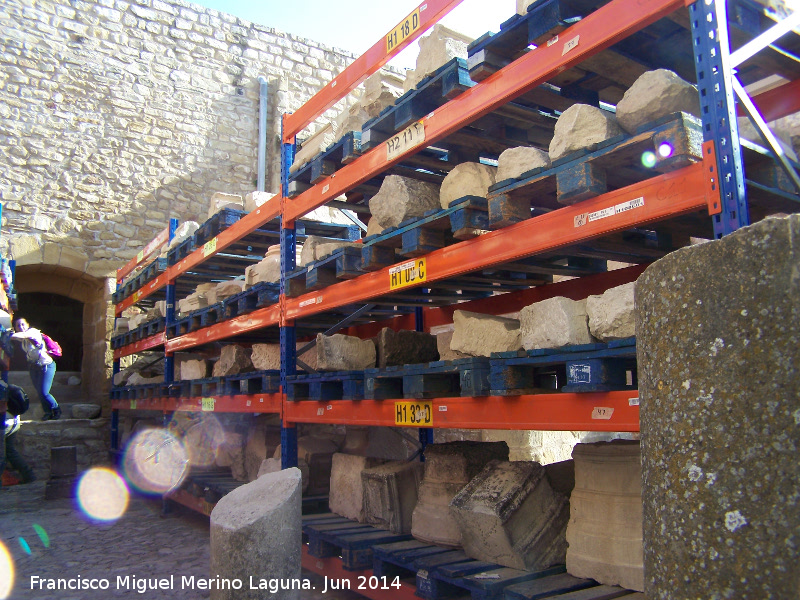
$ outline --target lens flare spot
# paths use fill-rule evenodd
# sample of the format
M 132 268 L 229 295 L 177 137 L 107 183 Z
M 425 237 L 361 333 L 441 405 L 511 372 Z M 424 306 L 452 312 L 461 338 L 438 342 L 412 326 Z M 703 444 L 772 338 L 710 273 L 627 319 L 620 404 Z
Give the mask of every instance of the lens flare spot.
M 661 158 L 666 158 L 672 155 L 673 149 L 671 145 L 667 142 L 664 142 L 659 145 L 658 149 L 658 153 Z
M 32 526 L 45 548 L 49 548 L 50 544 L 49 536 L 46 531 L 41 525 L 37 524 L 33 524 Z
M 163 494 L 180 485 L 186 477 L 190 462 L 184 443 L 170 429 L 152 428 L 137 432 L 126 448 L 123 464 L 124 477 L 136 489 L 144 493 Z
M 29 555 L 32 554 L 31 551 L 30 547 L 26 540 L 24 538 L 20 537 L 18 540 L 21 547 L 24 552 Z
M 105 468 L 94 468 L 87 471 L 80 479 L 77 492 L 79 504 L 86 515 L 93 519 L 103 521 L 111 521 L 119 519 L 125 512 L 127 508 L 129 497 L 128 489 L 123 479 L 113 470 Z
M 0 600 L 4 600 L 9 598 L 14 585 L 15 571 L 12 556 L 1 540 L 0 542 Z
M 650 151 L 645 151 L 642 155 L 641 159 L 642 165 L 648 168 L 654 167 L 656 163 L 656 154 Z

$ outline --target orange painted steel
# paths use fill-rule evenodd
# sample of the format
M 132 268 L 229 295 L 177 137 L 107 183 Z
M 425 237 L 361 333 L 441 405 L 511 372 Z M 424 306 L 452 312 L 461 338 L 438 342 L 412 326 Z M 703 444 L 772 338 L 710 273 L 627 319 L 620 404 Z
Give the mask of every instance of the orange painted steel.
M 177 411 L 208 412 L 238 413 L 281 414 L 283 396 L 278 393 L 268 394 L 236 395 L 230 396 L 213 396 L 215 402 L 213 411 L 202 411 L 202 397 L 180 398 L 174 398 L 166 397 L 131 400 L 112 400 L 112 408 L 120 410 L 148 410 L 172 412 Z
M 769 122 L 792 114 L 800 110 L 800 78 L 796 80 L 786 83 L 779 87 L 768 90 L 751 98 L 765 121 Z M 737 107 L 737 115 L 740 116 L 748 115 L 740 103 Z
M 150 242 L 132 259 L 124 266 L 117 270 L 117 282 L 119 283 L 124 277 L 130 273 L 140 264 L 152 255 L 157 249 L 169 242 L 169 226 L 163 230 Z
M 280 304 L 275 304 L 234 318 L 221 323 L 203 328 L 166 341 L 166 352 L 173 352 L 249 332 L 273 325 L 278 326 L 280 319 Z
M 400 153 L 391 160 L 387 160 L 386 144 L 379 145 L 298 196 L 286 202 L 285 221 L 290 222 L 345 192 L 428 145 L 437 141 L 578 63 L 583 59 L 634 33 L 684 5 L 682 0 L 615 0 L 592 13 L 558 35 L 558 41 L 549 46 L 541 46 L 529 52 L 436 110 L 424 118 L 425 143 Z M 569 49 L 576 39 L 578 44 Z
M 121 348 L 116 349 L 113 354 L 114 360 L 137 353 L 164 345 L 166 341 L 165 331 L 145 339 L 137 341 Z
M 215 504 L 209 502 L 202 498 L 197 497 L 182 489 L 176 489 L 165 495 L 165 499 L 176 502 L 194 511 L 207 516 L 210 516 Z
M 365 78 L 375 72 L 392 58 L 420 36 L 431 26 L 461 2 L 461 0 L 427 0 L 418 6 L 420 21 L 418 28 L 390 51 L 386 51 L 386 38 L 389 32 L 325 86 L 293 114 L 284 115 L 283 127 L 284 143 L 291 143 L 295 135 L 321 114 L 359 85 Z
M 169 268 L 133 295 L 116 305 L 114 314 L 119 315 L 127 308 L 162 288 L 185 272 L 201 263 L 209 257 L 254 231 L 264 224 L 280 214 L 280 198 L 276 195 L 260 207 L 251 212 L 216 236 L 216 248 L 214 252 L 206 253 L 203 247 L 197 249 L 185 258 Z
M 477 429 L 626 431 L 639 432 L 638 391 L 632 390 L 603 393 L 560 393 L 513 396 L 492 396 L 468 398 L 455 397 L 433 399 L 433 421 L 430 427 Z M 327 402 L 305 401 L 284 402 L 283 422 L 345 424 L 356 426 L 395 426 L 395 400 L 365 400 L 349 401 L 338 400 Z
M 394 587 L 387 589 L 368 589 L 369 578 L 374 575 L 372 570 L 358 570 L 352 571 L 344 570 L 340 557 L 319 558 L 308 555 L 308 547 L 305 543 L 302 547 L 301 566 L 307 570 L 328 577 L 328 582 L 333 581 L 340 585 L 350 585 L 350 590 L 373 600 L 420 600 L 415 594 L 415 587 L 404 582 L 400 581 L 400 588 Z M 367 589 L 358 589 L 364 577 L 366 579 Z M 387 577 L 387 584 L 391 584 L 394 579 L 393 577 Z M 347 584 L 341 583 L 345 581 L 350 582 Z
M 614 232 L 694 211 L 707 210 L 705 167 L 701 162 L 554 211 L 435 251 L 425 256 L 428 280 L 415 286 L 424 288 L 431 282 L 446 279 L 474 270 L 519 259 L 524 257 L 570 245 Z M 382 295 L 390 292 L 390 267 L 341 282 L 327 288 L 286 300 L 286 318 L 290 320 Z M 588 215 L 642 198 L 644 205 L 591 221 Z

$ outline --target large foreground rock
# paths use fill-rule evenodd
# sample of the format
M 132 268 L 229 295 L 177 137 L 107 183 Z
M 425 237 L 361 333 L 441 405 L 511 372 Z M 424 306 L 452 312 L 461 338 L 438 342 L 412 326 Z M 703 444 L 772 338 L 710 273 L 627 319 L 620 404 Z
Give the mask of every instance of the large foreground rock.
M 492 461 L 455 496 L 450 504 L 451 512 L 461 531 L 464 549 L 467 555 L 478 560 L 496 563 L 512 568 L 527 570 L 541 570 L 564 561 L 566 553 L 566 528 L 569 518 L 569 503 L 566 496 L 553 491 L 549 483 L 544 467 L 536 462 L 516 461 Z
M 569 345 L 590 344 L 593 340 L 589 330 L 585 300 L 576 301 L 563 297 L 554 297 L 533 304 L 523 308 L 519 313 L 521 334 L 521 344 L 527 350 L 546 348 L 557 348 Z
M 612 113 L 595 107 L 583 104 L 575 104 L 562 113 L 555 125 L 554 134 L 549 147 L 550 160 L 555 161 L 569 154 L 592 146 L 618 135 L 622 132 Z
M 489 356 L 493 352 L 515 351 L 521 348 L 520 322 L 514 319 L 466 311 L 456 310 L 453 315 L 454 323 L 454 330 L 450 345 L 452 350 L 471 356 Z
M 573 450 L 575 486 L 570 497 L 570 519 L 567 531 L 568 549 L 566 559 L 567 571 L 575 577 L 590 578 L 607 585 L 618 585 L 630 589 L 643 591 L 641 472 L 639 441 L 618 441 L 590 444 L 577 444 Z
M 396 226 L 407 219 L 421 216 L 427 211 L 439 208 L 439 188 L 435 185 L 396 175 L 390 175 L 385 177 L 380 189 L 369 201 L 369 207 L 374 219 L 384 228 Z
M 317 369 L 321 371 L 332 371 L 361 370 L 376 367 L 376 353 L 375 344 L 370 340 L 363 340 L 359 338 L 342 334 L 335 334 L 331 336 L 326 336 L 320 333 L 317 337 Z
M 382 368 L 389 366 L 431 362 L 439 359 L 436 337 L 427 333 L 405 330 L 395 331 L 389 328 L 383 328 L 376 339 L 377 355 L 377 367 Z
M 465 441 L 427 445 L 425 452 L 425 475 L 419 490 L 419 498 L 412 517 L 412 536 L 423 541 L 448 546 L 457 547 L 461 545 L 461 533 L 449 510 L 449 503 L 459 491 L 492 460 L 508 460 L 508 446 L 503 442 L 475 442 Z
M 439 194 L 441 207 L 445 209 L 449 207 L 450 203 L 467 195 L 486 197 L 488 192 L 488 188 L 495 183 L 497 168 L 475 162 L 466 162 L 458 165 L 449 172 L 442 182 Z
M 630 133 L 634 133 L 636 129 L 661 117 L 676 112 L 684 112 L 700 117 L 699 95 L 697 89 L 691 84 L 685 81 L 672 71 L 665 69 L 658 69 L 643 73 L 626 92 L 616 108 L 616 118 L 620 126 Z
M 221 498 L 211 513 L 210 524 L 210 551 L 211 559 L 210 576 L 228 579 L 241 579 L 244 584 L 240 590 L 211 590 L 210 597 L 214 600 L 263 600 L 269 598 L 300 599 L 300 590 L 282 590 L 274 594 L 264 590 L 250 590 L 249 577 L 286 580 L 298 579 L 301 575 L 301 477 L 299 469 L 293 468 L 265 475 L 255 481 L 239 487 Z
M 593 336 L 603 342 L 635 336 L 634 288 L 635 281 L 606 290 L 603 294 L 589 296 L 586 301 L 586 307 L 589 329 Z
M 797 576 L 800 562 L 798 491 L 800 464 L 797 457 L 800 423 L 800 371 L 797 360 L 800 335 L 800 214 L 782 218 L 770 218 L 712 242 L 681 249 L 654 263 L 640 276 L 636 287 L 638 372 L 641 412 L 646 592 L 647 598 L 800 598 L 800 581 Z

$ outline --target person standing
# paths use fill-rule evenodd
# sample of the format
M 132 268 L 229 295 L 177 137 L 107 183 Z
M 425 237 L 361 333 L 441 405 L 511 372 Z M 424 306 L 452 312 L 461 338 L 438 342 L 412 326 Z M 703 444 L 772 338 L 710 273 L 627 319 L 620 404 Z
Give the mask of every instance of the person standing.
M 0 461 L 0 476 L 4 472 L 6 463 L 12 467 L 19 473 L 20 479 L 20 483 L 30 483 L 37 479 L 33 471 L 16 448 L 15 443 L 15 438 L 20 426 L 20 417 L 15 415 L 6 414 L 4 425 L 4 447 L 5 453 L 4 460 Z
M 56 371 L 56 365 L 53 359 L 48 353 L 41 333 L 38 329 L 30 327 L 26 319 L 20 318 L 14 321 L 15 333 L 11 335 L 12 340 L 20 343 L 28 361 L 29 372 L 33 383 L 39 396 L 44 412 L 43 420 L 55 420 L 61 418 L 61 409 L 56 400 L 50 392 Z

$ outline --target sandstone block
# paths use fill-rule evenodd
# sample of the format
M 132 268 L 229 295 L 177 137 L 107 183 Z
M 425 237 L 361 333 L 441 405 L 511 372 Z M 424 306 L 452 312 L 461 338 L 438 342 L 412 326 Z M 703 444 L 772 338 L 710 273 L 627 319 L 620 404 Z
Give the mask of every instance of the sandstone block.
M 369 427 L 368 432 L 368 441 L 365 455 L 372 457 L 380 458 L 391 461 L 408 460 L 415 455 L 418 446 L 399 434 L 397 429 L 386 427 Z
M 326 123 L 318 128 L 313 134 L 303 141 L 302 145 L 295 155 L 294 160 L 290 168 L 290 172 L 293 173 L 309 162 L 314 157 L 335 142 L 335 135 L 332 123 Z
M 255 370 L 280 370 L 280 344 L 252 344 L 251 360 Z M 298 358 L 313 368 L 316 368 L 316 349 L 312 348 Z M 306 342 L 298 342 L 295 347 L 298 349 L 304 346 Z
M 481 439 L 485 441 L 505 441 L 509 448 L 509 459 L 513 461 L 535 461 L 541 464 L 547 464 L 570 459 L 573 447 L 582 439 L 575 432 L 565 431 L 498 430 L 484 430 Z
M 99 417 L 101 413 L 101 406 L 94 404 L 73 404 L 71 408 L 71 415 L 73 419 L 94 419 Z
M 203 359 L 194 359 L 190 360 L 185 360 L 180 362 L 179 371 L 180 369 L 180 380 L 184 381 L 188 380 L 203 379 L 208 377 L 209 369 L 209 364 L 207 360 Z
M 439 354 L 439 359 L 444 361 L 455 360 L 468 357 L 469 355 L 451 349 L 451 343 L 454 332 L 451 331 L 441 333 L 436 336 L 437 344 L 437 350 Z
M 214 365 L 212 373 L 212 377 L 223 377 L 238 374 L 252 370 L 252 363 L 250 359 L 249 351 L 244 347 L 233 344 L 222 347 L 219 360 Z
M 545 348 L 557 348 L 565 346 L 591 343 L 593 339 L 589 331 L 585 300 L 575 301 L 562 297 L 554 297 L 523 308 L 520 312 L 520 322 L 522 345 L 526 350 Z
M 233 280 L 221 282 L 214 288 L 206 293 L 206 297 L 209 305 L 224 301 L 226 299 L 242 291 L 246 282 L 239 280 Z
M 437 23 L 428 36 L 420 38 L 419 43 L 420 51 L 415 64 L 415 69 L 406 71 L 406 79 L 404 83 L 404 91 L 415 88 L 418 82 L 454 58 L 468 58 L 467 45 L 473 41 L 471 38 Z
M 592 106 L 581 104 L 575 104 L 562 113 L 555 125 L 554 135 L 549 147 L 550 160 L 554 161 L 573 152 L 590 147 L 613 137 L 622 132 L 613 115 L 607 111 Z
M 426 449 L 425 476 L 420 486 L 418 502 L 412 516 L 412 535 L 416 538 L 427 542 L 456 547 L 461 546 L 461 535 L 457 525 L 449 510 L 449 504 L 453 497 L 491 460 L 508 460 L 508 446 L 503 442 L 494 442 L 490 443 L 466 441 L 427 445 Z
M 344 241 L 333 238 L 329 238 L 312 235 L 307 237 L 302 246 L 298 266 L 304 266 L 317 260 L 317 247 L 324 244 L 333 244 Z
M 298 458 L 303 460 L 309 467 L 309 483 L 307 491 L 309 495 L 325 494 L 329 492 L 333 454 L 338 450 L 338 445 L 329 439 L 313 436 L 303 436 L 298 439 Z
M 176 230 L 172 240 L 168 243 L 168 249 L 172 249 L 187 239 L 195 233 L 199 227 L 198 223 L 194 221 L 186 221 L 181 223 Z
M 548 153 L 537 148 L 529 147 L 518 147 L 507 149 L 501 153 L 498 159 L 498 165 L 496 175 L 496 181 L 501 181 L 513 178 L 517 178 L 527 171 L 538 168 L 550 166 L 550 158 Z
M 395 331 L 389 328 L 383 328 L 376 339 L 377 354 L 378 360 L 377 365 L 380 369 L 388 366 L 431 362 L 439 359 L 435 336 L 426 333 L 405 330 Z
M 451 349 L 471 356 L 489 356 L 493 352 L 515 351 L 521 348 L 520 321 L 508 318 L 466 311 L 456 310 L 453 315 L 454 321 L 454 332 L 451 341 Z
M 244 206 L 244 210 L 249 213 L 258 208 L 277 195 L 269 192 L 254 191 L 249 193 L 245 197 Z
M 280 281 L 281 262 L 279 249 L 273 250 L 274 247 L 270 247 L 270 252 L 268 252 L 264 259 L 253 265 L 248 266 L 245 270 L 245 282 L 244 289 L 248 289 L 256 284 L 260 282 L 269 282 L 274 283 Z
M 360 370 L 374 367 L 376 363 L 376 353 L 375 344 L 370 340 L 362 340 L 356 337 L 337 334 L 326 336 L 320 333 L 317 337 L 317 369 L 321 371 L 333 371 Z
M 364 237 L 368 237 L 381 234 L 385 228 L 379 223 L 377 218 L 372 217 L 367 224 L 368 228 Z
M 420 462 L 395 461 L 387 464 L 365 469 L 361 474 L 363 493 L 363 501 L 365 522 L 396 533 L 410 533 L 412 524 L 412 514 L 417 503 L 418 491 L 424 472 L 424 464 Z
M 209 204 L 208 219 L 222 210 L 228 208 L 240 211 L 244 209 L 244 203 L 241 195 L 221 193 L 221 191 L 213 194 Z
M 258 471 L 262 462 L 267 458 L 273 456 L 276 448 L 280 446 L 280 429 L 267 424 L 268 419 L 260 416 L 256 420 L 248 429 L 246 442 L 244 448 L 244 466 L 247 476 L 247 480 L 250 481 L 257 478 Z
M 265 475 L 255 481 L 239 487 L 222 497 L 211 513 L 210 537 L 211 577 L 249 581 L 251 576 L 263 573 L 267 577 L 286 581 L 301 578 L 301 475 L 298 469 L 293 468 Z M 212 590 L 210 597 L 215 600 L 261 600 L 266 597 L 263 590 L 251 590 L 246 583 L 240 590 Z M 281 591 L 280 598 L 300 600 L 300 589 Z
M 439 208 L 439 188 L 435 185 L 396 175 L 390 175 L 385 177 L 380 189 L 369 201 L 369 207 L 374 219 L 383 227 L 393 227 L 410 218 L 422 216 L 426 211 Z
M 472 558 L 500 564 L 507 567 L 525 570 L 541 570 L 564 561 L 566 553 L 566 528 L 569 517 L 569 503 L 566 497 L 553 491 L 546 476 L 544 467 L 534 462 L 492 461 L 456 495 L 450 503 L 451 513 L 459 527 L 465 552 Z
M 440 206 L 446 209 L 454 201 L 468 195 L 486 197 L 490 186 L 496 182 L 496 167 L 475 162 L 466 162 L 458 165 L 450 171 L 443 181 L 439 193 Z
M 800 371 L 797 367 L 797 342 L 800 337 L 800 214 L 768 218 L 713 241 L 679 250 L 655 262 L 640 276 L 636 283 L 638 379 L 641 402 L 645 595 L 649 598 L 680 597 L 710 598 L 722 594 L 735 598 L 792 598 L 798 594 L 797 566 L 800 562 L 800 551 L 794 543 L 800 524 L 795 498 L 800 471 L 796 450 L 800 425 Z
M 567 571 L 574 576 L 594 579 L 600 583 L 619 586 L 640 591 L 644 590 L 642 537 L 641 460 L 639 442 L 617 441 L 592 444 L 577 444 L 573 452 L 575 475 L 575 486 L 570 497 L 570 518 L 567 530 L 568 549 L 566 559 Z
M 604 342 L 635 336 L 635 324 L 634 295 L 635 281 L 608 290 L 601 295 L 589 296 L 586 301 L 586 308 L 590 332 L 596 338 Z
M 331 511 L 352 520 L 365 523 L 364 513 L 362 479 L 362 472 L 366 469 L 379 465 L 382 461 L 378 459 L 339 453 L 332 455 L 331 476 L 329 498 L 329 506 Z
M 360 248 L 362 247 L 361 243 L 342 240 L 338 241 L 335 241 L 320 243 L 315 247 L 315 260 L 320 260 L 328 256 L 338 249 L 346 247 L 355 247 Z
M 229 467 L 233 478 L 238 481 L 249 481 L 245 465 L 244 442 L 244 436 L 243 434 L 230 431 L 226 431 L 218 448 L 216 454 L 216 465 L 222 467 Z
M 616 108 L 616 118 L 620 126 L 628 132 L 633 133 L 641 126 L 671 113 L 684 112 L 700 117 L 699 95 L 696 87 L 685 81 L 672 71 L 665 69 L 658 69 L 643 73 L 625 93 Z

